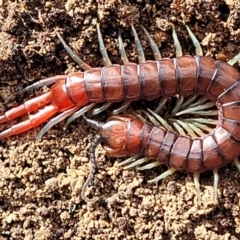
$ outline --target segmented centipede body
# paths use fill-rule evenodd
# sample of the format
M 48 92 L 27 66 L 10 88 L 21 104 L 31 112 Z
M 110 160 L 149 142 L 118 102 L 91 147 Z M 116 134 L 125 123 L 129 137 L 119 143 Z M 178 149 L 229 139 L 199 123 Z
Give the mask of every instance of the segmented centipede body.
M 183 95 L 195 94 L 200 95 L 205 95 L 211 100 L 215 102 L 218 109 L 218 125 L 211 133 L 200 138 L 191 139 L 190 137 L 180 135 L 175 132 L 166 130 L 147 124 L 143 124 L 140 120 L 128 115 L 110 117 L 107 123 L 101 126 L 100 136 L 108 153 L 112 155 L 123 156 L 138 153 L 152 159 L 156 159 L 176 169 L 185 169 L 190 172 L 201 172 L 212 169 L 217 169 L 234 160 L 240 152 L 240 75 L 238 71 L 226 63 L 221 61 L 216 61 L 210 58 L 198 56 L 193 57 L 189 56 L 148 62 L 138 65 L 115 66 L 122 71 L 122 78 L 116 86 L 116 91 L 122 98 L 124 89 L 126 95 L 128 95 L 129 89 L 134 86 L 136 98 L 154 99 L 160 95 L 167 97 L 175 96 L 176 94 Z M 126 69 L 138 69 L 138 74 L 132 74 L 132 81 L 129 85 L 121 84 L 124 80 L 124 72 L 133 72 Z
M 240 76 L 238 71 L 225 63 L 208 58 L 198 57 L 187 57 L 177 58 L 172 60 L 172 70 L 168 69 L 168 77 L 164 85 L 164 93 L 168 96 L 192 94 L 203 94 L 216 103 L 218 110 L 218 123 L 215 129 L 201 137 L 192 138 L 178 133 L 175 131 L 168 131 L 162 127 L 156 127 L 149 123 L 145 123 L 131 115 L 119 115 L 111 116 L 105 124 L 100 124 L 96 121 L 85 118 L 88 123 L 94 128 L 99 130 L 99 135 L 97 135 L 91 151 L 93 151 L 97 143 L 102 142 L 105 149 L 111 156 L 127 156 L 135 154 L 147 157 L 147 159 L 143 158 L 132 164 L 132 166 L 137 166 L 146 162 L 150 159 L 155 159 L 155 162 L 147 167 L 142 167 L 141 169 L 147 169 L 164 163 L 170 167 L 168 171 L 149 182 L 157 181 L 178 170 L 185 170 L 194 173 L 194 178 L 197 191 L 199 196 L 199 173 L 209 170 L 214 170 L 214 196 L 216 197 L 218 178 L 217 170 L 221 167 L 233 161 L 240 171 L 240 166 L 237 160 L 240 152 Z M 160 91 L 161 87 L 161 76 L 158 71 L 158 82 L 151 91 Z M 187 72 L 181 61 L 190 63 L 191 67 Z M 161 61 L 152 63 L 157 65 L 160 70 Z M 95 156 L 91 160 L 94 164 Z M 122 165 L 129 162 L 127 159 Z M 137 157 L 132 159 L 136 161 Z M 167 62 L 171 60 L 164 60 Z
M 199 138 L 192 138 L 178 134 L 177 132 L 171 131 L 167 131 L 163 128 L 157 127 L 149 123 L 144 123 L 136 117 L 128 114 L 118 115 L 114 115 L 109 118 L 105 124 L 98 124 L 100 140 L 103 144 L 104 149 L 112 156 L 128 156 L 134 154 L 139 154 L 158 161 L 162 164 L 165 164 L 177 170 L 186 170 L 193 173 L 200 173 L 208 170 L 217 169 L 233 161 L 240 153 L 240 124 L 231 118 L 230 115 L 224 113 L 219 119 L 219 125 L 211 133 Z M 222 109 L 229 105 L 228 103 L 221 105 Z M 233 101 L 232 105 L 236 105 Z
M 214 182 L 216 191 L 217 179 L 217 169 L 234 160 L 240 153 L 240 82 L 240 73 L 232 66 L 240 57 L 240 53 L 227 63 L 203 56 L 199 43 L 187 25 L 186 28 L 196 48 L 196 56 L 183 56 L 180 45 L 173 26 L 173 38 L 177 57 L 172 59 L 162 58 L 157 46 L 146 30 L 142 27 L 154 53 L 155 61 L 145 61 L 143 50 L 134 27 L 132 27 L 139 58 L 139 64 L 129 63 L 123 45 L 121 35 L 119 34 L 119 48 L 124 65 L 112 65 L 105 49 L 98 24 L 97 29 L 100 48 L 106 66 L 102 68 L 92 68 L 73 53 L 58 33 L 58 36 L 64 47 L 70 55 L 85 71 L 66 75 L 60 75 L 41 80 L 23 90 L 23 91 L 32 90 L 38 87 L 53 84 L 49 92 L 27 101 L 23 104 L 8 111 L 0 117 L 0 123 L 12 120 L 28 113 L 28 119 L 0 133 L 0 140 L 16 134 L 22 133 L 39 125 L 50 118 L 55 114 L 61 112 L 58 116 L 51 119 L 42 129 L 37 138 L 39 141 L 45 132 L 54 125 L 71 115 L 66 124 L 67 125 L 75 118 L 82 115 L 95 107 L 97 103 L 104 103 L 102 107 L 93 109 L 93 114 L 97 114 L 105 110 L 114 102 L 124 101 L 123 105 L 114 111 L 115 115 L 126 109 L 131 102 L 141 99 L 150 100 L 163 97 L 163 106 L 167 98 L 179 95 L 180 103 L 187 95 L 203 95 L 207 99 L 214 102 L 218 110 L 218 126 L 208 134 L 194 139 L 188 130 L 190 137 L 165 129 L 143 123 L 134 117 L 129 115 L 111 117 L 106 124 L 99 124 L 90 120 L 86 120 L 101 131 L 96 138 L 91 149 L 91 161 L 95 162 L 94 148 L 100 141 L 104 141 L 107 152 L 114 155 L 126 155 L 138 153 L 157 160 L 154 166 L 160 163 L 164 163 L 170 166 L 168 174 L 178 169 L 185 169 L 193 174 L 197 189 L 199 173 L 213 168 L 215 178 Z M 95 168 L 94 167 L 84 187 L 86 187 Z M 166 176 L 166 174 L 155 179 L 156 181 Z M 239 162 L 235 165 L 240 169 Z
M 119 46 L 124 65 L 112 65 L 106 52 L 98 25 L 98 32 L 100 47 L 106 66 L 102 68 L 92 68 L 73 53 L 60 36 L 58 36 L 65 48 L 73 59 L 80 64 L 86 71 L 65 75 L 60 75 L 41 80 L 23 90 L 23 91 L 32 90 L 38 87 L 53 84 L 49 92 L 29 100 L 23 104 L 7 111 L 4 115 L 0 116 L 0 123 L 12 120 L 24 114 L 28 114 L 28 119 L 0 133 L 0 139 L 6 138 L 12 135 L 18 134 L 33 128 L 39 125 L 50 118 L 56 113 L 61 112 L 61 114 L 51 120 L 41 131 L 37 138 L 38 141 L 46 131 L 54 125 L 62 120 L 75 113 L 69 120 L 67 124 L 75 118 L 88 111 L 100 102 L 106 103 L 100 108 L 93 111 L 99 113 L 111 105 L 111 103 L 124 101 L 123 105 L 118 109 L 115 110 L 115 114 L 121 112 L 128 107 L 129 103 L 141 99 L 152 100 L 161 96 L 170 97 L 178 93 L 181 95 L 186 95 L 195 93 L 200 94 L 204 94 L 210 99 L 214 101 L 221 93 L 239 79 L 239 74 L 237 70 L 226 63 L 201 56 L 192 57 L 190 56 L 182 56 L 179 45 L 173 33 L 173 35 L 178 57 L 171 59 L 162 59 L 158 49 L 156 45 L 145 29 L 143 28 L 154 52 L 155 61 L 146 61 L 138 38 L 135 30 L 133 26 L 132 27 L 139 55 L 139 64 L 129 63 L 122 43 L 121 36 L 119 36 Z M 192 34 L 188 27 L 186 29 Z M 196 49 L 201 49 L 196 45 Z

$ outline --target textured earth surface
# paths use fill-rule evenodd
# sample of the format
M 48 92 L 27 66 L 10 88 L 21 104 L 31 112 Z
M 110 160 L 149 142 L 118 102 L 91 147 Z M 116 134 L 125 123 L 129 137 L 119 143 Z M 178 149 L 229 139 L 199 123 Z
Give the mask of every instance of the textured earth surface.
M 240 174 L 234 166 L 228 165 L 219 171 L 220 180 L 218 192 L 218 204 L 213 203 L 213 176 L 211 171 L 201 175 L 201 191 L 202 205 L 198 204 L 192 177 L 185 172 L 178 172 L 156 184 L 150 184 L 146 181 L 157 176 L 167 168 L 161 167 L 141 172 L 134 169 L 125 170 L 118 165 L 119 159 L 107 157 L 100 145 L 97 149 L 98 170 L 92 184 L 87 190 L 86 195 L 91 198 L 96 197 L 100 199 L 94 203 L 87 203 L 82 200 L 80 193 L 90 169 L 88 152 L 94 133 L 80 118 L 73 122 L 66 131 L 62 129 L 64 122 L 55 126 L 45 134 L 40 144 L 35 142 L 40 127 L 0 142 L 0 239 L 146 239 L 214 239 L 235 240 L 240 239 Z M 121 63 L 117 41 L 118 29 L 122 31 L 123 38 L 129 60 L 137 63 L 137 55 L 130 26 L 131 23 L 136 27 L 143 45 L 147 59 L 153 59 L 153 54 L 139 25 L 143 24 L 161 47 L 162 57 L 173 57 L 175 53 L 171 33 L 170 22 L 175 25 L 184 53 L 194 55 L 194 48 L 181 21 L 186 22 L 200 41 L 205 55 L 218 59 L 227 60 L 240 52 L 240 4 L 238 0 L 203 0 L 199 1 L 189 0 L 160 0 L 156 2 L 151 0 L 109 0 L 103 1 L 87 0 L 83 1 L 71 0 L 40 1 L 36 0 L 13 1 L 1 0 L 0 5 L 0 115 L 8 109 L 49 90 L 45 88 L 22 94 L 15 94 L 18 90 L 45 77 L 82 70 L 66 53 L 56 35 L 58 31 L 71 47 L 89 64 L 94 67 L 103 65 L 99 50 L 96 32 L 96 22 L 100 23 L 102 34 L 112 63 Z M 10 126 L 13 123 L 7 123 L 0 126 L 0 131 Z M 99 118 L 106 118 L 109 113 L 105 111 Z M 22 118 L 13 122 L 19 122 Z

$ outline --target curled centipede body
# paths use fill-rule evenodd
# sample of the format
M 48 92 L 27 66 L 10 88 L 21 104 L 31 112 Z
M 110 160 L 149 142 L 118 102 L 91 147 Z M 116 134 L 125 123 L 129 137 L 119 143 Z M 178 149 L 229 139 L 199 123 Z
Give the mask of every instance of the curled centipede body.
M 199 173 L 209 170 L 214 170 L 214 196 L 216 196 L 218 177 L 217 170 L 220 168 L 233 161 L 240 171 L 240 166 L 237 158 L 240 153 L 240 90 L 239 73 L 236 69 L 229 71 L 231 67 L 225 63 L 221 62 L 216 62 L 211 59 L 204 58 L 198 57 L 188 57 L 188 62 L 192 67 L 187 71 L 178 63 L 186 57 L 173 60 L 175 66 L 174 70 L 175 78 L 168 77 L 164 89 L 168 89 L 167 84 L 173 88 L 166 93 L 172 96 L 176 94 L 182 95 L 203 94 L 216 103 L 218 110 L 218 123 L 215 129 L 201 137 L 197 137 L 193 138 L 180 134 L 175 131 L 168 131 L 162 127 L 157 127 L 148 123 L 144 123 L 137 118 L 131 115 L 116 115 L 109 118 L 106 123 L 100 124 L 93 120 L 86 119 L 91 126 L 99 130 L 99 134 L 94 142 L 93 149 L 96 145 L 96 143 L 103 142 L 103 146 L 110 155 L 117 156 L 128 156 L 134 154 L 143 155 L 148 159 L 141 159 L 131 165 L 136 166 L 147 162 L 150 159 L 155 159 L 154 163 L 141 169 L 146 169 L 163 164 L 167 165 L 171 168 L 165 173 L 150 181 L 152 182 L 157 181 L 178 170 L 185 170 L 194 173 L 194 178 L 197 191 L 199 195 Z M 161 83 L 161 79 L 159 85 L 154 86 L 155 90 L 160 89 Z M 211 69 L 211 63 L 218 67 Z M 172 71 L 168 71 L 169 77 Z M 94 156 L 90 156 L 93 157 L 92 162 L 94 162 Z M 132 159 L 136 161 L 136 157 Z M 129 162 L 127 160 L 124 164 Z
M 182 56 L 181 48 L 174 29 L 173 36 L 177 57 L 172 59 L 167 58 L 162 59 L 159 50 L 147 31 L 143 28 L 153 50 L 155 61 L 146 61 L 141 45 L 134 27 L 132 29 L 139 56 L 139 64 L 129 63 L 122 42 L 121 35 L 119 35 L 119 48 L 124 65 L 112 65 L 107 55 L 98 24 L 97 29 L 101 53 L 106 66 L 102 68 L 92 68 L 78 57 L 66 44 L 62 38 L 58 36 L 64 47 L 70 55 L 85 71 L 66 75 L 60 75 L 41 80 L 23 90 L 23 91 L 32 90 L 38 87 L 53 84 L 49 92 L 27 101 L 23 104 L 8 111 L 0 117 L 0 123 L 12 120 L 28 113 L 28 119 L 13 126 L 0 133 L 0 140 L 33 128 L 52 117 L 55 113 L 62 112 L 57 116 L 51 119 L 40 132 L 37 138 L 38 141 L 46 131 L 54 125 L 71 115 L 66 124 L 67 125 L 75 118 L 82 115 L 95 107 L 97 103 L 105 103 L 100 107 L 93 110 L 93 114 L 97 114 L 105 110 L 114 102 L 124 102 L 122 106 L 113 112 L 117 114 L 125 110 L 131 102 L 143 99 L 151 101 L 160 97 L 164 99 L 160 105 L 164 105 L 166 99 L 179 95 L 182 102 L 189 95 L 203 96 L 216 104 L 218 111 L 218 123 L 214 130 L 202 137 L 194 138 L 148 124 L 144 124 L 133 116 L 127 115 L 111 117 L 106 124 L 100 124 L 86 120 L 101 131 L 94 141 L 90 156 L 94 164 L 94 148 L 99 141 L 104 141 L 106 150 L 112 155 L 122 155 L 141 154 L 150 159 L 157 159 L 156 165 L 163 163 L 170 166 L 168 174 L 180 169 L 184 169 L 193 173 L 197 189 L 199 173 L 210 169 L 214 170 L 215 178 L 214 183 L 216 188 L 218 175 L 216 170 L 234 160 L 240 153 L 240 102 L 239 87 L 240 73 L 232 66 L 240 57 L 240 53 L 227 63 L 202 56 L 202 50 L 198 42 L 188 26 L 185 26 L 196 48 L 196 56 Z M 236 160 L 236 166 L 240 169 L 239 164 Z M 163 177 L 159 176 L 156 181 Z M 91 172 L 89 179 L 93 176 Z
M 143 29 L 149 41 L 154 53 L 155 61 L 145 61 L 143 50 L 134 27 L 132 29 L 138 51 L 139 59 L 139 64 L 129 63 L 123 45 L 121 36 L 119 33 L 119 48 L 124 65 L 112 65 L 105 49 L 101 35 L 99 26 L 97 24 L 97 29 L 100 48 L 106 67 L 100 68 L 92 68 L 86 63 L 81 60 L 66 44 L 58 33 L 58 36 L 63 45 L 70 55 L 86 71 L 74 73 L 67 75 L 59 75 L 39 81 L 23 90 L 22 92 L 35 89 L 41 86 L 53 84 L 49 92 L 29 100 L 23 104 L 7 111 L 4 115 L 0 116 L 0 124 L 12 120 L 25 114 L 28 114 L 28 119 L 13 126 L 0 133 L 0 140 L 16 134 L 24 132 L 37 126 L 51 118 L 51 119 L 44 127 L 38 135 L 37 140 L 39 141 L 44 133 L 54 125 L 71 115 L 71 118 L 67 121 L 66 125 L 74 119 L 93 108 L 100 102 L 105 104 L 101 107 L 93 110 L 93 114 L 99 113 L 107 108 L 114 102 L 125 101 L 120 108 L 115 110 L 114 113 L 119 113 L 126 109 L 131 102 L 141 99 L 152 100 L 162 96 L 166 98 L 173 96 L 178 93 L 185 95 L 192 93 L 204 94 L 208 96 L 211 100 L 215 101 L 218 95 L 233 84 L 239 79 L 239 74 L 237 70 L 226 63 L 201 56 L 192 57 L 190 56 L 182 56 L 181 47 L 176 35 L 175 29 L 173 27 L 173 36 L 177 58 L 169 59 L 162 59 L 157 46 L 144 27 Z M 196 48 L 196 53 L 202 56 L 202 51 L 195 37 L 188 26 L 186 26 Z M 235 63 L 239 57 L 238 55 L 235 59 L 231 60 L 231 65 Z M 55 114 L 61 112 L 57 117 L 50 118 Z

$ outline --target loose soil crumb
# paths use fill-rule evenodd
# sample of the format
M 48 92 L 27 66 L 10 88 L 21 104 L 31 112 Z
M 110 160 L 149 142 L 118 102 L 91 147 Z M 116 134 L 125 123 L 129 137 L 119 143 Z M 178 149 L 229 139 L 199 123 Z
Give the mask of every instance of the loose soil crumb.
M 161 167 L 149 171 L 125 170 L 118 166 L 118 160 L 107 157 L 101 147 L 97 147 L 98 170 L 91 185 L 87 190 L 86 195 L 91 198 L 98 197 L 98 201 L 94 203 L 85 203 L 81 198 L 80 193 L 90 169 L 88 158 L 88 151 L 94 132 L 79 118 L 64 131 L 62 122 L 55 126 L 45 135 L 40 143 L 34 143 L 40 127 L 28 132 L 2 141 L 0 147 L 0 239 L 43 239 L 197 239 L 240 240 L 240 174 L 231 164 L 220 170 L 219 201 L 217 205 L 213 203 L 212 172 L 201 174 L 201 191 L 202 205 L 198 206 L 193 180 L 184 172 L 178 172 L 156 184 L 148 184 L 147 181 L 163 172 L 167 168 Z M 103 66 L 98 44 L 96 30 L 96 22 L 100 23 L 102 34 L 112 63 L 121 63 L 117 42 L 118 30 L 121 30 L 129 61 L 137 62 L 137 56 L 130 25 L 134 24 L 142 42 L 147 59 L 153 59 L 153 54 L 139 25 L 143 24 L 160 46 L 163 57 L 173 57 L 175 53 L 171 33 L 170 22 L 175 25 L 184 53 L 194 55 L 194 48 L 181 21 L 186 22 L 201 42 L 205 55 L 224 60 L 231 58 L 240 51 L 240 4 L 238 0 L 210 0 L 206 1 L 178 0 L 141 1 L 119 0 L 96 1 L 92 0 L 78 1 L 37 1 L 5 1 L 0 2 L 0 114 L 14 106 L 18 105 L 30 98 L 43 93 L 46 88 L 20 95 L 14 94 L 20 89 L 43 78 L 59 74 L 74 72 L 82 69 L 69 57 L 56 36 L 56 32 L 60 33 L 70 46 L 91 66 Z M 10 123 L 0 125 L 0 131 L 8 127 Z

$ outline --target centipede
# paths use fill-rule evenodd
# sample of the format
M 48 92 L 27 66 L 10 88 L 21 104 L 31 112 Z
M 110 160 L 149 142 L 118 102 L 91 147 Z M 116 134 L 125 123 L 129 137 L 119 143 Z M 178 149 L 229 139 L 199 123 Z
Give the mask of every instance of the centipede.
M 93 164 L 93 168 L 83 189 L 88 185 L 92 178 L 95 168 L 95 158 L 94 153 L 96 145 L 102 142 L 107 153 L 114 156 L 126 156 L 134 154 L 143 155 L 148 159 L 156 159 L 155 165 L 166 164 L 171 168 L 164 174 L 152 180 L 157 181 L 178 170 L 184 170 L 194 173 L 194 181 L 198 193 L 199 191 L 199 174 L 212 169 L 214 173 L 214 195 L 216 195 L 218 176 L 217 170 L 233 161 L 240 171 L 240 165 L 236 159 L 240 153 L 240 75 L 238 70 L 232 66 L 240 59 L 240 54 L 227 62 L 213 59 L 209 57 L 204 57 L 200 44 L 188 26 L 185 25 L 196 49 L 196 56 L 183 56 L 181 48 L 174 26 L 172 28 L 173 38 L 176 54 L 176 58 L 162 58 L 159 49 L 146 29 L 142 26 L 144 32 L 154 53 L 154 61 L 146 61 L 142 47 L 136 31 L 133 25 L 131 26 L 138 54 L 138 64 L 129 62 L 123 44 L 120 31 L 118 38 L 120 52 L 123 65 L 112 64 L 108 56 L 101 34 L 99 25 L 97 23 L 97 31 L 100 49 L 106 67 L 92 68 L 70 49 L 61 36 L 57 33 L 58 38 L 67 52 L 85 71 L 62 75 L 58 75 L 41 80 L 25 88 L 21 92 L 29 91 L 44 86 L 52 85 L 49 92 L 29 100 L 22 104 L 5 112 L 0 118 L 0 124 L 10 121 L 27 114 L 28 119 L 12 126 L 0 133 L 0 140 L 19 134 L 38 126 L 44 122 L 51 119 L 40 131 L 37 137 L 37 141 L 41 140 L 42 136 L 54 125 L 71 116 L 66 122 L 65 127 L 73 120 L 91 111 L 93 115 L 103 112 L 115 102 L 124 102 L 121 106 L 113 111 L 114 116 L 110 117 L 107 122 L 102 124 L 84 117 L 89 124 L 99 131 L 90 150 L 90 159 Z M 166 120 L 161 122 L 163 126 L 158 127 L 153 124 L 145 123 L 133 115 L 118 115 L 126 110 L 130 103 L 141 99 L 151 101 L 161 97 L 160 106 L 156 109 L 157 113 L 168 99 L 177 96 L 179 101 L 174 114 L 179 114 L 178 109 L 182 106 L 190 106 L 182 103 L 186 97 L 188 102 L 203 103 L 194 101 L 196 96 L 203 96 L 204 101 L 210 100 L 216 106 L 218 119 L 216 127 L 201 137 L 191 135 L 191 122 L 183 127 L 190 135 L 184 135 L 166 126 Z M 99 103 L 103 103 L 102 107 L 95 107 Z M 83 197 L 86 201 L 90 200 L 82 193 Z M 196 120 L 192 120 L 196 130 Z M 138 162 L 132 165 L 137 166 Z M 197 110 L 197 115 L 201 114 Z M 131 158 L 135 161 L 136 157 Z

